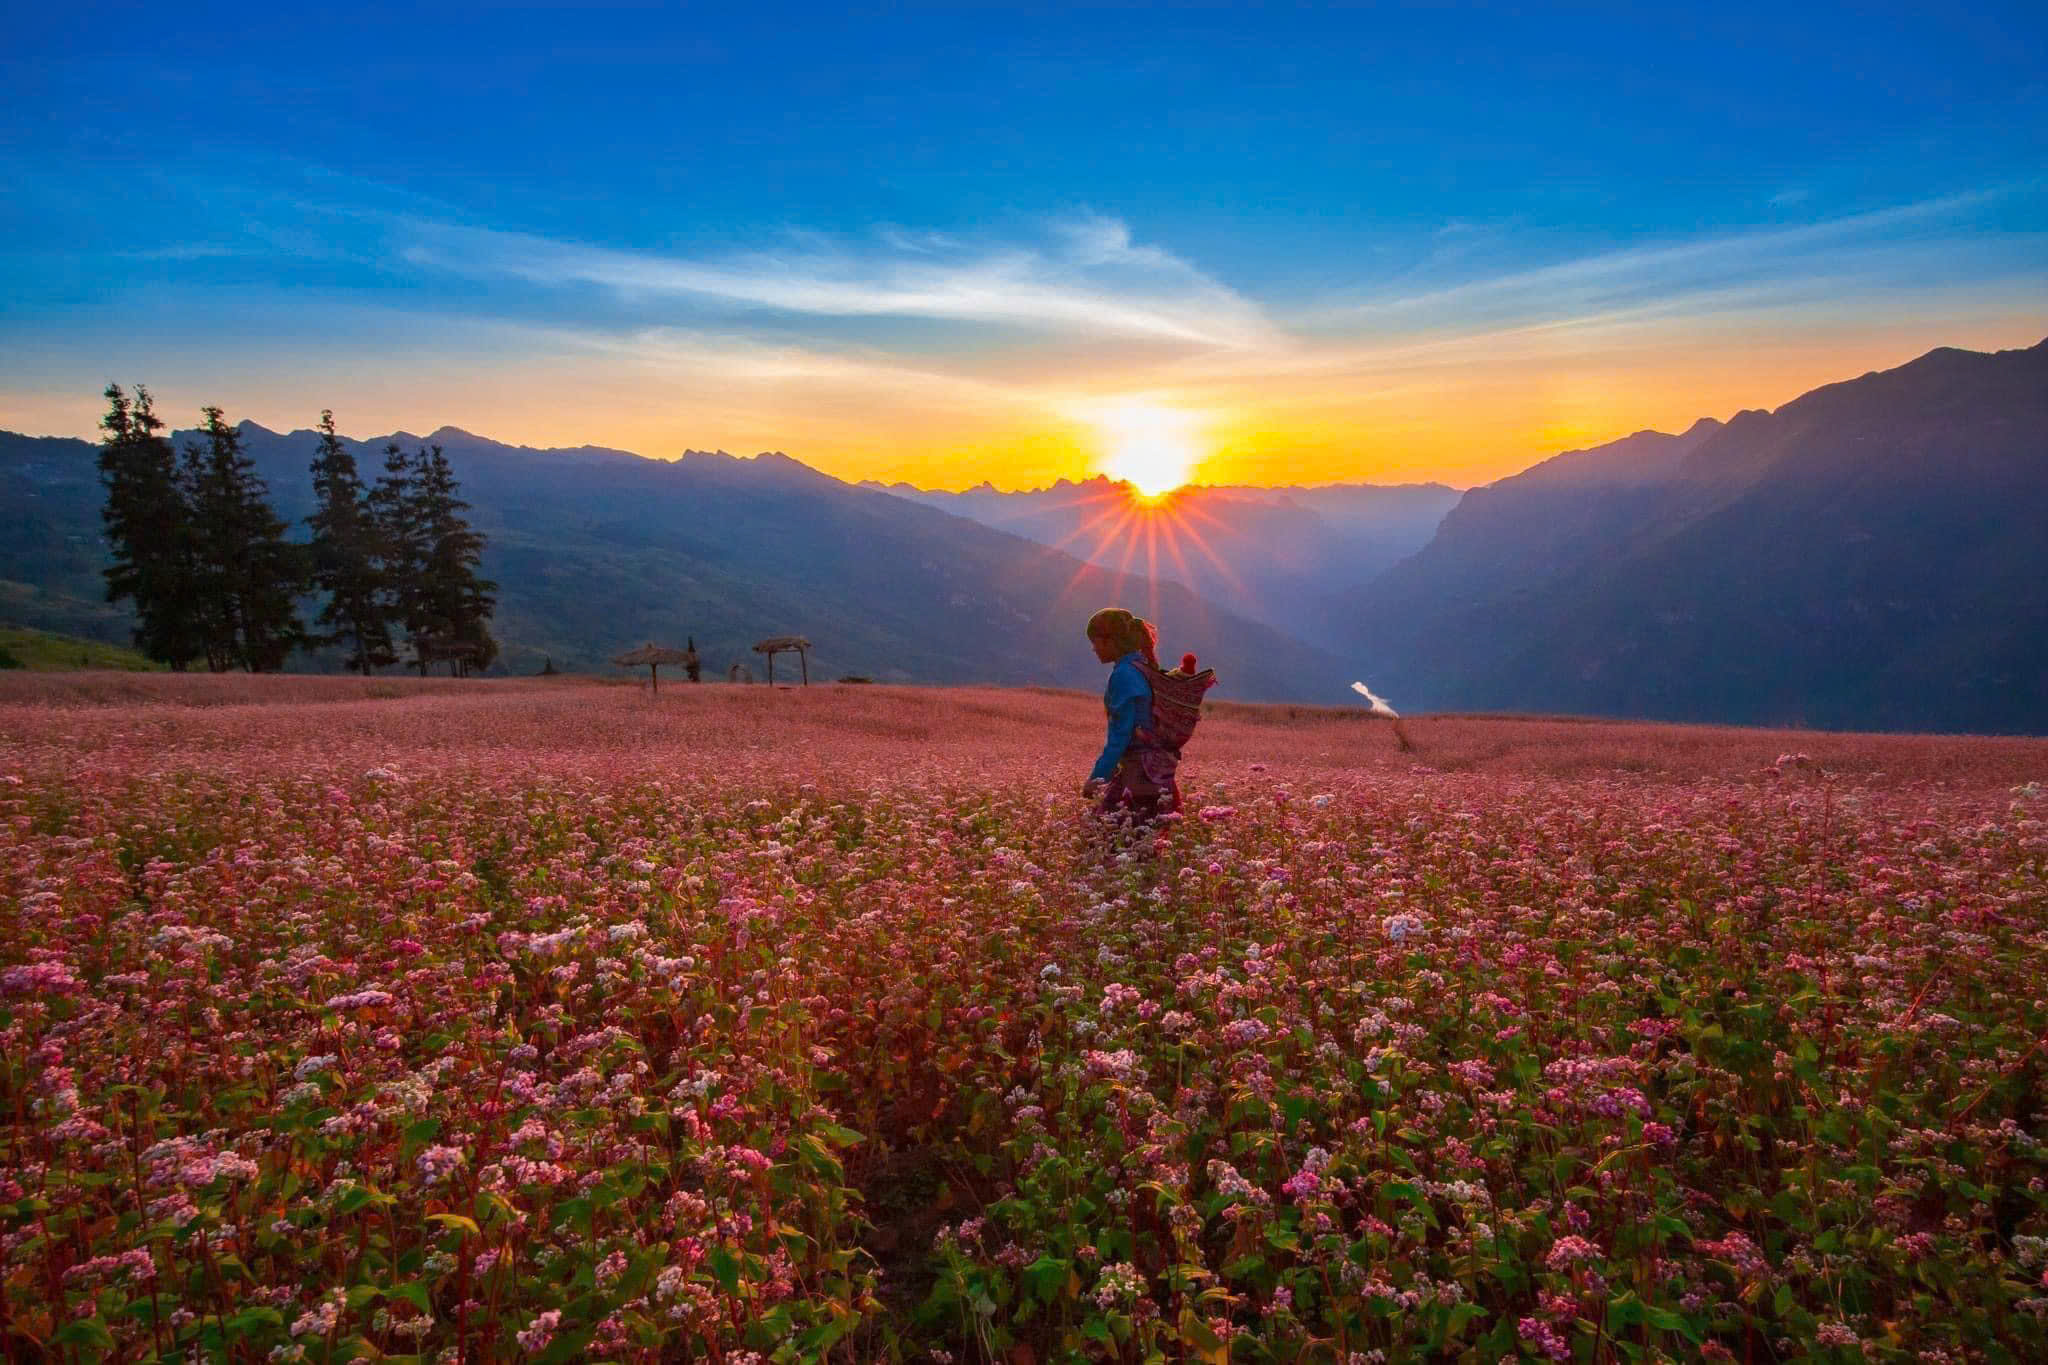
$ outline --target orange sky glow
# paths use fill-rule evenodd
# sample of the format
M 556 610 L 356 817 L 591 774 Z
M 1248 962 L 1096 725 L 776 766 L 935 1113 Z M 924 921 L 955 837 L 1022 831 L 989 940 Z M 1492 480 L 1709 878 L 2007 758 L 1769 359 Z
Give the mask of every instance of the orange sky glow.
M 2042 312 L 2018 312 L 1871 325 L 1792 328 L 1777 336 L 1733 329 L 1637 329 L 1610 336 L 1478 335 L 1311 349 L 1281 347 L 1117 365 L 1101 354 L 1095 373 L 1074 373 L 1027 355 L 1006 371 L 1001 357 L 980 372 L 805 354 L 704 356 L 632 348 L 455 366 L 443 352 L 342 376 L 271 371 L 258 380 L 224 368 L 203 386 L 175 373 L 113 376 L 152 384 L 160 411 L 189 426 L 205 401 L 278 430 L 309 426 L 330 405 L 346 434 L 365 436 L 451 424 L 499 440 L 542 447 L 596 444 L 667 459 L 687 449 L 781 450 L 833 476 L 957 490 L 986 481 L 1010 490 L 1117 471 L 1117 411 L 1169 414 L 1193 451 L 1188 477 L 1202 483 L 1443 482 L 1463 488 L 1512 474 L 1560 451 L 1602 443 L 1644 428 L 1678 432 L 1700 417 L 1780 405 L 1817 386 L 1904 363 L 1940 344 L 1987 351 L 2034 344 L 2048 329 Z M 0 426 L 32 433 L 93 436 L 98 394 L 15 388 L 0 393 Z

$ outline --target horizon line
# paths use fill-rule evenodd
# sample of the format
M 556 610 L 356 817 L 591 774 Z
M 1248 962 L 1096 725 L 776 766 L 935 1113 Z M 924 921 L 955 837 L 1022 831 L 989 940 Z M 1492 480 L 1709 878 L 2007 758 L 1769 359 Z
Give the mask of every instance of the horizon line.
M 544 455 L 599 454 L 621 456 L 673 465 L 695 456 L 752 462 L 767 457 L 787 460 L 816 475 L 846 486 L 888 492 L 905 487 L 916 493 L 957 496 L 985 489 L 1007 496 L 1020 496 L 1094 485 L 1123 486 L 1136 493 L 1135 484 L 1098 471 L 1083 479 L 1062 478 L 1032 487 L 1001 487 L 988 477 L 956 488 L 922 487 L 910 481 L 871 477 L 855 480 L 842 478 L 783 450 L 762 450 L 746 456 L 719 449 L 686 448 L 674 456 L 654 455 L 624 448 L 587 443 L 577 446 L 532 446 L 485 435 L 445 422 L 423 435 L 402 428 L 365 438 L 338 433 L 345 440 L 364 446 L 399 440 L 429 441 L 448 432 L 510 451 Z M 1518 476 L 1558 458 L 1599 449 L 1646 434 L 1680 435 L 1706 421 L 1720 425 L 1748 412 L 1775 413 L 1821 389 L 1907 368 L 1943 351 L 1988 357 L 2048 347 L 2048 334 L 2031 346 L 1981 350 L 1945 344 L 1934 346 L 1902 363 L 1823 383 L 1775 407 L 1743 408 L 1723 419 L 1701 414 L 1675 433 L 1647 426 L 1598 441 L 1554 450 L 1528 465 L 1490 480 L 1460 485 L 1443 478 L 1381 484 L 1370 479 L 1328 480 L 1312 483 L 1206 482 L 1192 478 L 1172 491 L 1201 488 L 1220 491 L 1246 489 L 1310 491 L 1333 488 L 1373 488 L 1383 490 L 1442 488 L 1461 494 Z M 245 416 L 234 423 L 236 428 L 251 427 L 276 437 L 318 434 L 310 426 L 279 430 Z M 40 435 L 0 428 L 0 433 L 31 439 L 77 440 L 96 445 L 94 437 L 49 433 Z M 170 438 L 194 435 L 198 428 L 166 427 Z

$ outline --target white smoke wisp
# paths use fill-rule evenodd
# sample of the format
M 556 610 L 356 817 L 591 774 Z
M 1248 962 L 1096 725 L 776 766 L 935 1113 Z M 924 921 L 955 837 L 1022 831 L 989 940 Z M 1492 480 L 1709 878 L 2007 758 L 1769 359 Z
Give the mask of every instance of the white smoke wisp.
M 1393 729 L 1402 752 L 1410 752 L 1414 748 L 1400 716 L 1385 699 L 1372 692 L 1362 681 L 1352 681 L 1351 689 L 1366 699 L 1369 705 L 1368 715 L 1385 718 L 1392 722 Z
M 1374 693 L 1362 682 L 1354 681 L 1350 685 L 1353 690 L 1368 700 L 1371 714 L 1399 720 L 1398 714 L 1385 699 Z

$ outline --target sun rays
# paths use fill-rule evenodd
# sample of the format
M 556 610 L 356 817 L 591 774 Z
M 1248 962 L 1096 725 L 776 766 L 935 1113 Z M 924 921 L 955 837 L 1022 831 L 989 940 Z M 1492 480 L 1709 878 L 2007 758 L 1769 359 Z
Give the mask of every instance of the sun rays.
M 1126 398 L 1088 405 L 1075 411 L 1100 437 L 1094 465 L 1113 482 L 1081 494 L 1088 516 L 1058 547 L 1105 568 L 1112 563 L 1119 579 L 1136 573 L 1155 585 L 1163 574 L 1184 584 L 1193 583 L 1189 560 L 1196 555 L 1235 589 L 1239 581 L 1224 558 L 1205 539 L 1197 523 L 1221 526 L 1200 507 L 1189 483 L 1206 456 L 1207 421 L 1192 411 L 1140 398 Z
M 1113 573 L 1118 590 L 1126 578 L 1144 579 L 1154 597 L 1146 605 L 1156 614 L 1158 585 L 1163 577 L 1187 585 L 1195 580 L 1191 565 L 1203 564 L 1238 592 L 1244 587 L 1226 559 L 1206 539 L 1201 528 L 1228 529 L 1200 505 L 1195 490 L 1183 484 L 1150 496 L 1133 482 L 1092 483 L 1076 489 L 1072 505 L 1083 513 L 1078 527 L 1052 545 L 1083 561 L 1065 590 L 1070 593 L 1093 571 Z
M 1098 431 L 1101 445 L 1096 460 L 1097 467 L 1112 479 L 1130 484 L 1144 499 L 1156 501 L 1188 482 L 1203 456 L 1199 421 L 1192 413 L 1133 398 L 1090 407 L 1082 415 Z

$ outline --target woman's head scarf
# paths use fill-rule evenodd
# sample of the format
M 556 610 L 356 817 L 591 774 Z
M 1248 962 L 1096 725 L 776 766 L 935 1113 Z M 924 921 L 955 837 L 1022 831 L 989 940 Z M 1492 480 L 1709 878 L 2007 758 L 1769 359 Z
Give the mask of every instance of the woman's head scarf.
M 1154 669 L 1159 668 L 1155 652 L 1157 632 L 1152 624 L 1122 608 L 1106 608 L 1095 613 L 1089 620 L 1086 633 L 1091 640 L 1100 639 L 1112 644 L 1119 656 L 1135 651 L 1140 653 Z

